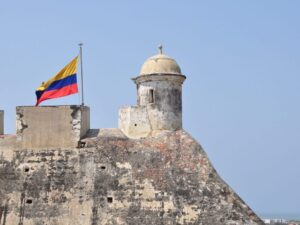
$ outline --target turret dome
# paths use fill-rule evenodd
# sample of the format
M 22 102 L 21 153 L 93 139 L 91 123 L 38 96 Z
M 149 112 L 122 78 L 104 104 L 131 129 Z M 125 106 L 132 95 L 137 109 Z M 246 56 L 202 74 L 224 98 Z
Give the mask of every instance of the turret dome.
M 142 75 L 159 74 L 164 74 L 181 75 L 181 70 L 179 66 L 176 61 L 172 58 L 163 54 L 162 55 L 162 50 L 160 47 L 160 53 L 151 57 L 147 59 L 141 68 L 140 73 L 141 77 Z

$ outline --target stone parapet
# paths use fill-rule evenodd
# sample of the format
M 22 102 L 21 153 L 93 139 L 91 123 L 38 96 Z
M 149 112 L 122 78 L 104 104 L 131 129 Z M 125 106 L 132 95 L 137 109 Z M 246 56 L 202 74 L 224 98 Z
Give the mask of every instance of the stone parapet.
M 38 149 L 61 148 L 70 148 L 77 147 L 80 139 L 86 134 L 90 127 L 90 112 L 89 107 L 76 105 L 65 105 L 63 106 L 42 106 L 38 107 L 32 106 L 19 106 L 16 108 L 17 142 L 17 148 L 26 149 Z
M 150 133 L 152 129 L 151 130 L 151 125 L 149 119 L 146 106 L 139 107 L 133 106 L 129 107 L 123 107 L 119 109 L 119 129 L 127 136 L 131 138 L 136 138 L 147 137 Z

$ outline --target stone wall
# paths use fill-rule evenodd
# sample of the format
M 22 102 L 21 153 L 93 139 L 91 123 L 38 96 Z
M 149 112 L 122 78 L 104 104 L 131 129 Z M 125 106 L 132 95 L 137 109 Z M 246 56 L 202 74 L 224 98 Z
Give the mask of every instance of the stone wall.
M 151 132 L 152 131 L 148 113 L 147 112 L 147 107 L 145 106 L 138 107 L 134 106 L 130 107 L 123 107 L 119 109 L 119 127 L 128 137 L 132 138 L 136 138 L 147 137 Z
M 77 146 L 79 141 L 86 133 L 89 129 L 89 107 L 72 105 L 70 106 L 42 106 L 38 107 L 32 106 L 20 106 L 16 108 L 17 140 L 17 144 L 20 149 L 43 149 L 59 147 L 65 148 L 68 147 L 72 148 Z
M 129 139 L 116 129 L 112 130 L 102 130 L 93 132 L 92 136 L 82 140 L 82 148 L 66 149 L 61 148 L 43 149 L 37 151 L 30 149 L 22 149 L 11 151 L 0 150 L 0 225 L 127 225 L 166 225 L 258 225 L 264 224 L 254 213 L 217 174 L 200 145 L 184 131 L 170 132 L 155 137 L 139 139 Z
M 182 84 L 186 77 L 182 75 L 158 74 L 150 75 L 140 76 L 133 79 L 137 86 L 137 106 L 128 107 L 124 107 L 119 110 L 119 127 L 128 137 L 135 138 L 147 137 L 149 135 L 154 132 L 168 130 L 176 131 L 177 130 L 182 129 Z
M 140 76 L 134 79 L 137 86 L 138 100 L 138 106 L 146 106 L 148 115 L 152 130 L 177 130 L 182 128 L 182 84 L 186 77 L 182 75 L 156 74 L 158 75 L 150 75 Z

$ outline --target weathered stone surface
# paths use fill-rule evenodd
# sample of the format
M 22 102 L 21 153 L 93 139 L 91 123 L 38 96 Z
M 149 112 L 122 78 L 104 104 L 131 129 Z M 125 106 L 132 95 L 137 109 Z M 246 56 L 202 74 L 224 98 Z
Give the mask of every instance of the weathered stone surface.
M 77 105 L 64 105 L 60 106 L 41 106 L 37 107 L 33 106 L 19 106 L 16 108 L 17 140 L 17 145 L 21 149 L 29 149 L 65 148 L 69 147 L 72 148 L 77 146 L 80 139 L 86 134 L 90 127 L 90 114 L 89 107 Z
M 173 130 L 173 131 L 182 129 L 182 85 L 186 78 L 186 76 L 182 74 L 179 66 L 175 60 L 165 55 L 164 56 L 160 50 L 160 54 L 154 56 L 148 59 L 143 65 L 139 76 L 132 79 L 136 85 L 137 91 L 137 106 L 125 107 L 120 108 L 119 113 L 119 128 L 123 131 L 125 135 L 131 138 L 142 138 L 150 136 L 153 131 Z
M 35 151 L 30 149 L 10 150 L 0 149 L 0 225 L 7 225 L 100 225 L 125 224 L 136 225 L 140 224 L 151 225 L 165 224 L 240 225 L 264 224 L 252 211 L 217 174 L 200 145 L 188 134 L 182 130 L 161 133 L 156 136 L 137 140 L 127 138 L 117 129 L 91 130 L 88 138 L 82 140 L 82 148 L 66 149 L 52 149 Z
M 119 127 L 128 137 L 135 138 L 146 137 L 150 135 L 152 131 L 163 130 L 175 130 L 182 129 L 182 85 L 186 77 L 182 75 L 158 74 L 153 74 L 151 75 L 144 75 L 133 79 L 136 84 L 138 96 L 137 101 L 137 106 L 125 107 L 120 108 L 119 113 Z

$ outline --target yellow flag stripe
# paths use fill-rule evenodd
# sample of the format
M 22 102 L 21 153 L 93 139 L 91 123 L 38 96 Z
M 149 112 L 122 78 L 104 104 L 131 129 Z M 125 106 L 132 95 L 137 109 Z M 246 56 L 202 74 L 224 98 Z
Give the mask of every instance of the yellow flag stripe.
M 42 91 L 46 89 L 54 82 L 58 80 L 64 79 L 65 78 L 74 74 L 76 74 L 77 70 L 77 68 L 78 56 L 77 56 L 67 65 L 59 72 L 56 75 L 46 82 L 44 82 L 41 86 L 37 88 L 37 91 Z

